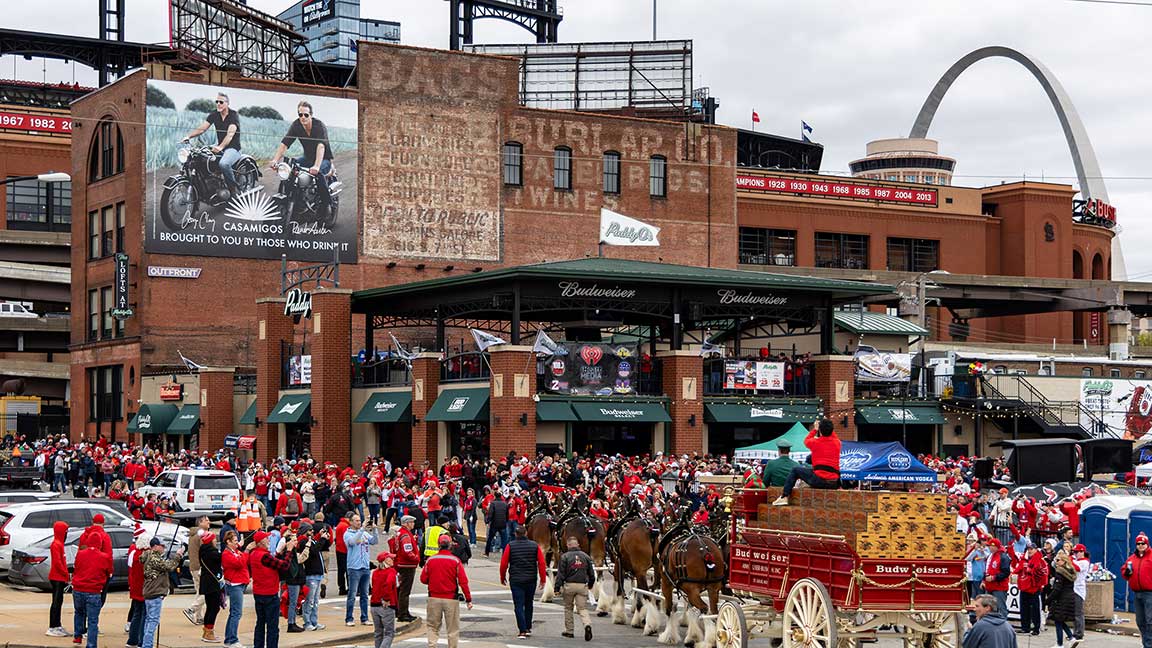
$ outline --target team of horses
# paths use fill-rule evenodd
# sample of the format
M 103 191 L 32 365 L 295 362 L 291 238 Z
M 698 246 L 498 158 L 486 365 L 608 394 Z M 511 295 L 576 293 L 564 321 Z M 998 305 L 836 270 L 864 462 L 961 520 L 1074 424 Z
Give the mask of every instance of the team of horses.
M 530 498 L 526 537 L 538 543 L 544 552 L 549 574 L 540 600 L 545 603 L 552 599 L 554 575 L 568 538 L 576 538 L 582 550 L 589 554 L 598 569 L 596 607 L 599 616 L 611 615 L 614 622 L 644 629 L 645 634 L 658 634 L 661 643 L 680 643 L 679 626 L 686 625 L 685 645 L 715 645 L 714 623 L 702 620 L 702 615 L 714 616 L 726 581 L 727 517 L 719 505 L 710 510 L 711 524 L 704 526 L 691 524 L 688 510 L 655 510 L 640 505 L 630 498 L 621 501 L 613 511 L 609 524 L 589 512 L 587 501 L 583 497 L 554 502 L 545 491 L 536 491 Z M 631 620 L 625 615 L 626 580 L 633 583 Z M 690 605 L 684 613 L 676 612 L 677 592 Z M 611 572 L 612 588 L 602 576 L 604 572 Z

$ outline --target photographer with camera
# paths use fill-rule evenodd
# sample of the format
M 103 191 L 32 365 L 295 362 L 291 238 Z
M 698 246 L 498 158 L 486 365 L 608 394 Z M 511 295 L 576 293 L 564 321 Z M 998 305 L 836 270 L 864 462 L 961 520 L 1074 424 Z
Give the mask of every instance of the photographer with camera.
M 353 512 L 349 519 L 349 526 L 344 535 L 344 542 L 347 549 L 347 566 L 346 573 L 348 583 L 346 605 L 346 626 L 354 626 L 354 605 L 358 594 L 360 603 L 360 619 L 362 625 L 371 625 L 368 614 L 368 606 L 370 579 L 370 567 L 369 546 L 377 544 L 377 536 L 374 532 L 374 526 L 363 527 L 360 515 Z
M 328 526 L 314 527 L 306 523 L 300 525 L 300 534 L 301 542 L 298 551 L 303 563 L 308 594 L 304 602 L 303 611 L 304 629 L 309 631 L 322 630 L 326 627 L 318 622 L 318 608 L 320 597 L 321 584 L 325 575 L 325 567 L 322 557 L 332 543 L 331 532 Z

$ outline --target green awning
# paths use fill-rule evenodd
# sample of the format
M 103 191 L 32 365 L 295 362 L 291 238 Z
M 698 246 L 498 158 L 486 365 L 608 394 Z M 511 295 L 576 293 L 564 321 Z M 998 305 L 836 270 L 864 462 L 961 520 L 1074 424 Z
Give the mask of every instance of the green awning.
M 579 419 L 586 422 L 638 422 L 645 423 L 672 422 L 663 404 L 659 403 L 644 403 L 601 401 L 599 402 L 573 402 L 572 407 Z
M 137 424 L 138 420 L 138 414 L 135 415 L 134 414 L 128 423 L 126 430 L 130 433 L 134 433 L 138 432 Z
M 197 404 L 189 404 L 182 407 L 176 417 L 167 428 L 167 434 L 173 434 L 190 435 L 195 433 L 200 423 L 200 406 Z
M 536 403 L 536 413 L 538 421 L 558 421 L 567 422 L 579 420 L 568 401 L 541 401 Z
M 292 393 L 283 395 L 276 404 L 267 418 L 266 423 L 281 424 L 293 424 L 310 421 L 310 404 L 311 398 L 310 393 Z
M 374 392 L 353 420 L 357 423 L 388 423 L 407 422 L 411 420 L 411 407 L 412 399 L 410 391 L 391 391 L 387 392 Z
M 244 412 L 239 420 L 239 424 L 246 425 L 256 425 L 256 409 L 257 403 L 255 399 Z
M 790 423 L 799 422 L 807 424 L 816 421 L 819 417 L 819 403 L 799 403 L 785 404 L 770 402 L 746 402 L 734 403 L 705 401 L 704 421 L 708 423 L 728 423 L 749 424 L 772 423 Z
M 892 404 L 870 406 L 866 405 L 857 407 L 859 417 L 864 423 L 873 424 L 890 424 L 927 425 L 944 424 L 945 420 L 938 404 L 904 404 L 896 403 Z
M 173 404 L 142 404 L 135 418 L 136 431 L 142 434 L 165 434 L 180 410 Z
M 929 332 L 925 329 L 912 322 L 888 314 L 865 311 L 838 311 L 833 314 L 836 328 L 859 334 L 918 336 L 926 336 Z
M 448 389 L 441 393 L 430 409 L 425 418 L 428 421 L 469 422 L 487 422 L 489 418 L 489 388 L 457 389 Z

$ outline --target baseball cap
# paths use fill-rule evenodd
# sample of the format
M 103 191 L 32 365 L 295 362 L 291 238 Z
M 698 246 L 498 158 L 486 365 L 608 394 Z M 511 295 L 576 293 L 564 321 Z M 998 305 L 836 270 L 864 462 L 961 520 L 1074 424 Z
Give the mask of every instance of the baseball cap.
M 150 540 L 149 545 L 151 547 L 160 546 L 164 543 L 159 539 L 160 538 L 154 537 Z
M 412 516 L 408 515 L 405 515 L 401 517 L 401 523 L 414 522 L 416 521 L 416 518 Z
M 438 539 L 438 546 L 442 549 L 447 548 L 451 546 L 452 540 L 450 536 L 445 535 L 441 535 Z
M 210 532 L 202 534 L 201 539 L 202 543 L 209 544 L 215 540 L 216 534 Z
M 1087 549 L 1085 545 L 1081 544 L 1078 544 L 1073 547 L 1073 552 L 1087 552 Z
M 378 562 L 382 562 L 388 559 L 394 559 L 396 555 L 388 551 L 383 551 L 377 555 L 376 559 Z
M 270 533 L 263 531 L 256 531 L 252 538 L 254 542 L 258 543 L 270 537 Z

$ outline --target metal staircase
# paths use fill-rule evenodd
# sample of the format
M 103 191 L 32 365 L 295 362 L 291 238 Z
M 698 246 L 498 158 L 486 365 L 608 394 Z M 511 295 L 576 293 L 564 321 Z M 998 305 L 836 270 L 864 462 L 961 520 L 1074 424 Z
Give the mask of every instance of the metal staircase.
M 1092 438 L 1118 438 L 1117 434 L 1106 425 L 1097 413 L 1086 408 L 1078 401 L 1051 401 L 1023 376 L 1015 374 L 991 374 L 972 378 L 979 381 L 980 391 L 975 395 L 960 397 L 953 399 L 972 407 L 973 412 L 995 410 L 1019 413 L 1016 417 L 992 417 L 992 421 L 1009 434 L 1021 432 L 1083 439 Z

